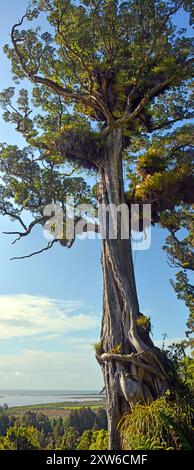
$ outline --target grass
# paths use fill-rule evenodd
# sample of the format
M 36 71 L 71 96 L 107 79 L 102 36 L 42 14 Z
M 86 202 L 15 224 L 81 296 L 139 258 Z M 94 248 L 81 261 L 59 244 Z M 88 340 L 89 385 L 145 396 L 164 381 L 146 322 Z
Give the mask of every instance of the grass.
M 19 406 L 11 407 L 8 409 L 8 413 L 13 414 L 23 414 L 27 412 L 28 411 L 39 412 L 48 415 L 48 417 L 61 416 L 67 416 L 71 410 L 77 410 L 83 407 L 89 407 L 94 410 L 96 410 L 100 408 L 105 406 L 105 402 L 101 402 L 99 403 L 94 401 L 94 402 L 85 401 L 80 405 L 74 403 L 76 402 L 69 402 L 71 403 L 64 402 L 50 403 L 31 405 Z

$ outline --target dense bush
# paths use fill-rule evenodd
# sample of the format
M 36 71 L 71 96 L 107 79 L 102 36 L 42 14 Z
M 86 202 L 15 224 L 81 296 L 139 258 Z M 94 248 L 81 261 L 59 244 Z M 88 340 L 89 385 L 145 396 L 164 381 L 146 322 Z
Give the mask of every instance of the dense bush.
M 62 443 L 62 449 L 71 450 L 76 448 L 78 442 L 79 434 L 79 433 L 75 426 L 74 428 L 73 426 L 68 428 L 67 429 L 64 435 L 64 439 Z
M 92 436 L 92 440 L 90 445 L 89 450 L 107 450 L 108 448 L 108 432 L 104 430 L 99 430 L 101 431 L 94 431 Z
M 37 431 L 35 428 L 31 427 L 21 427 L 13 426 L 15 427 L 10 427 L 7 432 L 6 437 L 0 439 L 0 448 L 4 450 L 36 450 L 40 449 L 40 445 L 39 443 Z
M 136 404 L 130 414 L 126 414 L 121 421 L 119 426 L 121 434 L 122 446 L 123 449 L 137 450 L 144 449 L 156 450 L 160 449 L 169 450 L 167 449 L 177 450 L 181 449 L 190 450 L 194 447 L 194 433 L 192 426 L 191 413 L 189 414 L 183 412 L 178 403 L 170 400 L 170 397 L 163 397 L 149 404 Z
M 107 415 L 105 409 L 100 408 L 94 411 L 91 408 L 87 407 L 83 407 L 77 409 L 71 410 L 71 411 L 67 420 L 66 425 L 68 425 L 68 427 L 75 427 L 79 433 L 79 435 L 82 435 L 85 430 L 87 430 L 95 428 L 96 430 L 101 429 L 107 429 Z
M 104 430 L 93 431 L 89 430 L 84 432 L 79 440 L 78 444 L 76 448 L 78 450 L 107 450 L 108 448 L 108 432 L 103 429 Z
M 19 418 L 18 421 L 19 425 L 28 427 L 30 426 L 35 428 L 40 432 L 47 436 L 48 434 L 52 432 L 52 427 L 50 421 L 48 417 L 42 413 L 36 413 L 31 411 L 27 411 L 24 415 Z
M 8 428 L 14 425 L 15 419 L 13 416 L 8 415 L 8 413 L 2 409 L 0 413 L 0 436 L 5 436 L 7 432 Z
M 158 399 L 149 404 L 141 403 L 135 405 L 130 413 L 124 415 L 119 425 L 123 449 L 129 449 L 133 450 L 146 449 L 151 450 L 166 449 L 180 450 L 178 449 L 190 450 L 194 448 L 194 416 L 193 412 L 194 408 L 194 360 L 185 353 L 184 343 L 180 344 L 173 344 L 167 351 L 163 346 L 163 353 L 168 362 L 168 373 L 167 377 L 170 389 L 166 391 L 166 396 Z
M 96 429 L 100 430 L 102 429 L 107 430 L 108 428 L 107 414 L 105 409 L 100 407 L 96 410 L 95 415 L 96 413 Z
M 92 442 L 93 432 L 92 430 L 86 430 L 82 435 L 79 440 L 76 449 L 79 450 L 89 450 L 90 446 Z

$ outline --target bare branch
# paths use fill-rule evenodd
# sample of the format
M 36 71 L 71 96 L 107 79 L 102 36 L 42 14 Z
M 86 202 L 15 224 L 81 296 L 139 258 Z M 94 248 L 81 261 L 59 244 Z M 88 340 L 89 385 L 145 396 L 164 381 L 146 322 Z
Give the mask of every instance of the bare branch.
M 167 120 L 162 123 L 161 124 L 157 126 L 153 126 L 152 128 L 152 132 L 154 132 L 158 130 L 162 129 L 179 121 L 181 121 L 185 119 L 191 119 L 193 117 L 193 113 L 190 113 L 183 116 L 180 116 L 171 120 Z
M 28 235 L 29 235 L 32 230 L 36 225 L 41 224 L 45 222 L 50 218 L 45 216 L 31 222 L 31 223 L 28 227 L 24 225 L 22 226 L 25 228 L 25 232 L 21 232 L 17 231 L 13 232 L 3 232 L 3 234 L 10 235 L 18 235 L 18 238 L 15 239 L 12 244 L 14 244 L 22 238 Z
M 11 258 L 11 261 L 16 260 L 20 260 L 30 258 L 34 256 L 42 253 L 46 251 L 51 249 L 56 242 L 59 242 L 59 240 L 55 239 L 52 241 L 47 243 L 49 244 L 44 248 L 38 251 L 31 253 L 28 255 L 23 256 L 19 257 L 15 257 Z
M 8 235 L 18 235 L 18 239 L 17 237 L 12 243 L 13 246 L 17 241 L 19 241 L 21 237 L 25 235 L 25 233 L 21 232 L 3 232 L 3 234 Z
M 4 215 L 7 215 L 12 218 L 18 221 L 22 226 L 26 231 L 28 229 L 24 222 L 22 220 L 20 216 L 16 214 L 10 212 L 4 208 L 3 207 L 3 211 Z M 13 234 L 18 234 L 18 232 L 17 232 Z M 6 233 L 5 231 L 4 233 Z

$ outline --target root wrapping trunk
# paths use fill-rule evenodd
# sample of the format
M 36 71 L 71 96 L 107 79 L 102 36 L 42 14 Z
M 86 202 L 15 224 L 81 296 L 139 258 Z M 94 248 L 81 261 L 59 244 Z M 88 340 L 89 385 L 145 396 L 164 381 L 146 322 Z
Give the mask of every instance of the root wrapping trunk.
M 116 450 L 121 448 L 118 429 L 119 422 L 125 412 L 130 410 L 134 404 L 143 399 L 148 401 L 155 399 L 165 392 L 167 385 L 165 372 L 161 352 L 154 345 L 147 330 L 139 327 L 137 320 L 141 315 L 139 309 L 134 272 L 130 237 L 126 239 L 121 239 L 121 218 L 118 217 L 118 236 L 111 240 L 108 235 L 102 242 L 103 295 L 103 314 L 100 347 L 97 353 L 97 359 L 102 368 L 106 390 L 109 434 L 109 450 Z M 105 162 L 100 170 L 99 202 L 107 207 L 112 203 L 117 207 L 125 203 L 122 168 L 122 134 L 120 130 L 114 130 L 108 139 L 106 149 Z

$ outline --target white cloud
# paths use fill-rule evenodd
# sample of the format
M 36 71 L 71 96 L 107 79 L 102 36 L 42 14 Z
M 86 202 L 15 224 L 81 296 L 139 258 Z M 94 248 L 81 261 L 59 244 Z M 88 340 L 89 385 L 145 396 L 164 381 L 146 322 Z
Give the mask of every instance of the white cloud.
M 17 371 L 15 371 L 14 374 L 15 377 L 21 377 L 23 374 L 21 372 Z
M 89 344 L 87 350 L 82 351 L 66 352 L 24 349 L 14 354 L 0 354 L 0 361 L 1 389 L 12 388 L 17 387 L 19 383 L 20 388 L 39 389 L 87 390 L 100 389 L 102 385 L 102 377 L 99 365 L 97 364 L 94 353 Z
M 10 296 L 4 295 L 0 295 L 0 340 L 6 340 L 31 336 L 49 340 L 70 332 L 83 331 L 91 330 L 99 326 L 99 316 L 88 313 L 88 308 L 86 309 L 82 302 L 74 301 L 63 301 L 47 298 L 28 295 L 14 295 Z M 87 313 L 83 312 L 87 309 Z

